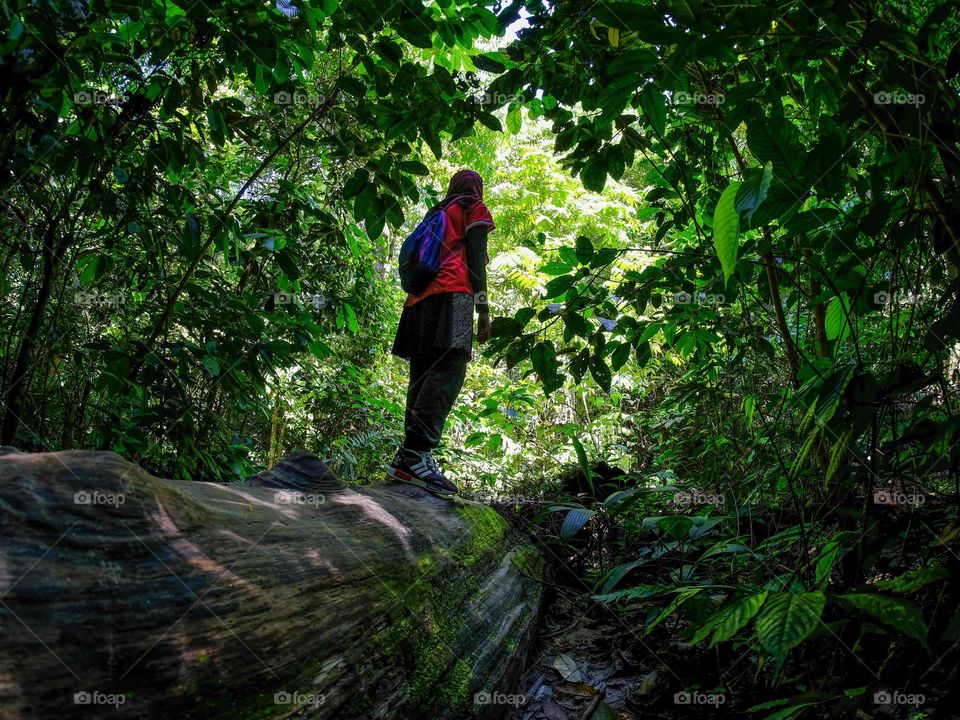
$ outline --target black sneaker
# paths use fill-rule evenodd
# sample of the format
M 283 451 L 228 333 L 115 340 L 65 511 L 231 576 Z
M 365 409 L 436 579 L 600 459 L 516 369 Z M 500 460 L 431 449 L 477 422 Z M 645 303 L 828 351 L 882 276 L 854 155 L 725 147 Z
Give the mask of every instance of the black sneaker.
M 443 475 L 431 453 L 427 451 L 415 451 L 400 447 L 388 468 L 387 473 L 391 479 L 421 487 L 437 495 L 450 496 L 459 494 L 459 488 Z

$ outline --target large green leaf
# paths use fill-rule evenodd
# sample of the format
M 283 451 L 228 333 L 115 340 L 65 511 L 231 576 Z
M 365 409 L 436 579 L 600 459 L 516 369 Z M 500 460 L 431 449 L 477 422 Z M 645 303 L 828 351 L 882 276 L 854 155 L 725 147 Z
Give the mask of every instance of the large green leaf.
M 909 593 L 937 581 L 950 576 L 950 572 L 938 564 L 914 569 L 889 580 L 877 581 L 876 586 L 883 590 L 901 593 Z
M 709 618 L 698 630 L 692 640 L 695 645 L 712 632 L 711 647 L 734 636 L 743 627 L 757 614 L 767 597 L 769 592 L 765 591 L 761 593 L 747 596 L 722 609 Z
M 663 93 L 655 84 L 648 84 L 640 93 L 640 99 L 641 107 L 656 133 L 659 137 L 663 137 L 665 131 L 666 111 L 665 98 Z
M 611 387 L 612 379 L 611 371 L 602 356 L 595 355 L 590 358 L 589 369 L 592 377 L 599 387 L 605 392 L 609 392 Z
M 504 59 L 498 52 L 474 55 L 471 59 L 476 67 L 481 70 L 493 73 L 499 74 L 506 71 L 506 65 L 500 60 Z
M 429 169 L 421 162 L 413 160 L 408 161 L 402 161 L 397 163 L 397 168 L 403 172 L 423 176 L 429 175 Z
M 658 528 L 667 536 L 676 540 L 683 540 L 689 535 L 691 530 L 694 526 L 694 521 L 689 517 L 677 515 L 668 515 L 670 516 L 646 517 L 642 522 L 643 527 L 648 528 Z
M 928 629 L 920 609 L 915 605 L 907 600 L 874 593 L 848 593 L 840 596 L 842 600 L 867 613 L 883 623 L 924 644 L 927 643 Z
M 552 341 L 547 340 L 539 343 L 533 348 L 530 356 L 533 367 L 538 375 L 546 393 L 550 393 L 563 385 L 563 378 L 558 371 L 558 364 L 555 347 Z
M 571 509 L 565 517 L 560 530 L 560 537 L 564 539 L 572 538 L 590 519 L 593 516 L 594 512 L 585 508 L 580 507 Z
M 522 126 L 522 108 L 518 105 L 514 105 L 509 110 L 506 116 L 506 127 L 510 134 L 516 135 L 520 130 Z
M 607 167 L 605 159 L 602 155 L 598 155 L 587 162 L 581 170 L 580 174 L 581 180 L 585 188 L 594 192 L 601 192 L 605 186 L 607 175 Z
M 747 121 L 747 143 L 750 150 L 759 161 L 764 163 L 771 162 L 775 173 L 783 178 L 794 179 L 797 175 L 797 169 L 802 159 L 802 146 L 799 140 L 799 134 L 795 126 L 779 114 L 765 117 L 759 116 Z
M 772 179 L 772 163 L 768 160 L 761 170 L 754 169 L 750 175 L 741 185 L 737 193 L 735 204 L 738 213 L 743 213 L 749 222 L 755 211 L 767 196 Z
M 842 341 L 847 335 L 850 329 L 848 320 L 849 308 L 849 303 L 845 295 L 841 294 L 830 301 L 825 314 L 824 326 L 826 334 L 828 340 L 838 340 Z
M 739 217 L 735 204 L 740 182 L 731 182 L 720 196 L 713 218 L 714 246 L 723 269 L 725 282 L 733 273 L 736 265 L 738 249 Z
M 800 593 L 780 592 L 771 594 L 763 605 L 755 624 L 757 636 L 761 644 L 781 665 L 789 650 L 798 645 L 811 634 L 818 625 L 825 603 L 825 596 L 821 591 Z

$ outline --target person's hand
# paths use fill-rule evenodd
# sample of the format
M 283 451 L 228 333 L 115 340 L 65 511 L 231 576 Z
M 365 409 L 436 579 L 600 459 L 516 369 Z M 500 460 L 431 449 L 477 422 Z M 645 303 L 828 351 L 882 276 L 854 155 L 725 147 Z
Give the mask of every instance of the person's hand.
M 478 343 L 483 344 L 489 340 L 491 335 L 491 325 L 489 313 L 482 313 L 478 315 L 477 338 Z

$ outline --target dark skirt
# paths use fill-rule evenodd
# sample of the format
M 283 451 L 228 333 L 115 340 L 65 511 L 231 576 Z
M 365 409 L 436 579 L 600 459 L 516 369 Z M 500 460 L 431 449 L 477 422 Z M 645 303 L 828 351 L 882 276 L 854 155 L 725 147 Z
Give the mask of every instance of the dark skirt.
M 452 292 L 432 295 L 409 307 L 405 307 L 402 312 L 392 350 L 393 354 L 409 360 L 413 355 L 429 355 L 451 350 L 464 353 L 468 358 L 472 357 L 474 297 L 467 293 Z

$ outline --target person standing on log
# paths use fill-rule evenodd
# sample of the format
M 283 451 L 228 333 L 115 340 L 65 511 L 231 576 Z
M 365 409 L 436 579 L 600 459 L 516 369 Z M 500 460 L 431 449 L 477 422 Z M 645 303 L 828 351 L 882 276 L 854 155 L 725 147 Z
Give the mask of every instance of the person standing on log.
M 437 494 L 454 496 L 459 490 L 441 471 L 431 453 L 439 444 L 446 419 L 463 385 L 467 362 L 471 359 L 474 328 L 473 315 L 477 314 L 477 341 L 482 344 L 489 339 L 491 330 L 486 287 L 487 235 L 496 228 L 491 214 L 483 201 L 483 180 L 474 170 L 460 170 L 451 178 L 445 198 L 432 209 L 446 212 L 446 226 L 440 253 L 440 266 L 436 276 L 422 293 L 406 297 L 391 353 L 411 362 L 405 414 L 405 437 L 388 468 L 388 476 L 399 481 L 415 484 Z

